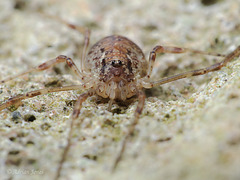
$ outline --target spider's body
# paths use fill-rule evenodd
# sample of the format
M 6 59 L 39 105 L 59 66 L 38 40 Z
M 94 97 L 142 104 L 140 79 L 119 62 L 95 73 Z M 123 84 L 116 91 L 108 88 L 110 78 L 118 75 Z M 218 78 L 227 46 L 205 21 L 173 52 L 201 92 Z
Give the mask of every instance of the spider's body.
M 85 66 L 87 71 L 91 72 L 93 78 L 97 81 L 95 89 L 96 89 L 96 94 L 105 98 L 115 99 L 119 100 L 124 101 L 129 98 L 136 94 L 137 90 L 136 84 L 136 80 L 141 78 L 145 76 L 147 71 L 148 64 L 142 51 L 137 45 L 130 40 L 125 37 L 121 36 L 113 35 L 114 36 L 109 36 L 102 39 L 92 46 L 86 58 Z

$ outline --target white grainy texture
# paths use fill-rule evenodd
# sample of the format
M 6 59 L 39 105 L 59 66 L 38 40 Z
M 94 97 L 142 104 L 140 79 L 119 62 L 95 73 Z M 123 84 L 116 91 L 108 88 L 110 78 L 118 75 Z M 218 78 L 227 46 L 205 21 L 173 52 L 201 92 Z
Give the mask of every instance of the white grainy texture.
M 240 59 L 238 59 L 219 71 L 204 76 L 178 81 L 147 91 L 148 97 L 134 137 L 128 143 L 123 159 L 115 173 L 111 174 L 109 170 L 122 139 L 133 116 L 136 105 L 136 100 L 127 107 L 119 107 L 114 104 L 113 111 L 118 112 L 114 114 L 107 111 L 107 104 L 103 103 L 98 104 L 95 97 L 89 98 L 84 104 L 78 123 L 74 128 L 73 144 L 63 170 L 62 179 L 143 179 L 219 179 L 240 179 L 239 167 L 240 163 Z M 79 55 L 83 42 L 83 36 L 76 32 L 53 20 L 40 15 L 39 11 L 60 17 L 70 22 L 89 27 L 92 31 L 91 38 L 91 44 L 104 37 L 113 34 L 117 34 L 127 36 L 141 47 L 147 57 L 152 48 L 158 44 L 173 45 L 215 52 L 228 53 L 240 44 L 239 0 L 218 1 L 210 6 L 205 6 L 199 1 L 184 0 L 154 1 L 123 0 L 115 1 L 105 0 L 99 1 L 73 0 L 69 1 L 33 0 L 26 3 L 22 0 L 0 1 L 0 79 L 19 73 L 31 67 L 62 54 L 72 57 L 77 65 L 79 61 Z M 65 145 L 69 119 L 72 110 L 71 101 L 76 99 L 81 90 L 77 92 L 60 92 L 37 97 L 24 101 L 24 106 L 20 106 L 14 113 L 4 109 L 0 114 L 0 173 L 2 179 L 48 179 L 53 177 L 63 149 Z M 35 73 L 0 85 L 0 102 L 6 101 L 10 97 L 47 86 L 76 84 L 77 80 L 60 64 L 60 75 L 51 70 L 41 73 Z M 217 61 L 217 58 L 187 54 L 185 55 L 164 55 L 156 59 L 153 79 L 158 79 L 166 75 L 206 66 Z M 25 121 L 31 114 L 37 119 L 32 122 Z

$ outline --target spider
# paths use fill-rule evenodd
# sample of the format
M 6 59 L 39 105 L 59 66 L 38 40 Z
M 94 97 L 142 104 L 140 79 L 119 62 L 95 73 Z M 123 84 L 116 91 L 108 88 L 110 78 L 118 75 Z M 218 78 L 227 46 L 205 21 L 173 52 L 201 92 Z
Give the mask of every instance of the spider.
M 81 61 L 80 69 L 78 69 L 73 60 L 67 56 L 61 55 L 53 59 L 47 61 L 27 71 L 0 81 L 1 84 L 32 72 L 43 71 L 52 67 L 57 64 L 65 62 L 78 78 L 81 84 L 61 87 L 48 88 L 32 91 L 9 99 L 0 105 L 0 111 L 12 105 L 18 106 L 22 100 L 49 93 L 80 89 L 87 90 L 78 97 L 72 113 L 69 131 L 67 139 L 67 144 L 65 147 L 56 171 L 55 179 L 57 179 L 61 176 L 62 167 L 67 157 L 67 155 L 71 145 L 71 138 L 74 124 L 79 115 L 84 101 L 91 96 L 96 95 L 109 100 L 108 109 L 110 111 L 113 103 L 117 101 L 125 101 L 137 95 L 138 102 L 131 125 L 122 140 L 120 147 L 113 164 L 112 170 L 115 170 L 123 155 L 125 150 L 126 143 L 133 133 L 136 125 L 137 125 L 144 106 L 145 96 L 143 89 L 147 89 L 181 79 L 193 76 L 203 75 L 207 73 L 219 70 L 231 61 L 240 55 L 240 46 L 230 53 L 226 55 L 215 53 L 210 53 L 189 48 L 166 46 L 155 46 L 150 53 L 148 62 L 146 59 L 141 49 L 133 42 L 127 38 L 119 35 L 114 35 L 103 38 L 92 46 L 87 54 L 86 54 L 89 44 L 90 34 L 90 30 L 84 27 L 71 24 L 62 20 L 57 19 L 69 27 L 78 31 L 83 34 L 85 38 L 82 58 Z M 158 81 L 151 81 L 150 78 L 156 57 L 157 54 L 168 53 L 184 53 L 187 52 L 224 57 L 222 61 L 201 69 L 198 69 L 166 77 Z

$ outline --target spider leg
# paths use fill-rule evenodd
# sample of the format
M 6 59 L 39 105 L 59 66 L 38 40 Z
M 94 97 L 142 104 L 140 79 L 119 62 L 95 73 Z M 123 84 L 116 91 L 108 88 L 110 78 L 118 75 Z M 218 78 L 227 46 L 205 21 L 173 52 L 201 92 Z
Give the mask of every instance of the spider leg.
M 84 85 L 73 85 L 71 86 L 58 87 L 52 88 L 48 88 L 32 91 L 25 94 L 16 96 L 12 98 L 11 98 L 4 103 L 0 105 L 0 111 L 12 105 L 17 105 L 21 104 L 21 101 L 26 99 L 34 97 L 39 95 L 43 95 L 48 93 L 64 91 L 75 90 L 82 89 L 86 89 L 86 86 Z
M 88 47 L 89 47 L 90 35 L 90 30 L 86 27 L 73 24 L 66 21 L 56 16 L 51 15 L 47 14 L 42 14 L 42 15 L 55 20 L 69 27 L 70 28 L 75 30 L 79 32 L 84 35 L 84 49 L 83 47 L 81 62 L 80 61 L 81 72 L 84 72 L 85 67 L 84 63 L 86 59 L 86 55 Z
M 207 73 L 219 70 L 223 67 L 226 66 L 227 63 L 240 56 L 240 47 L 239 45 L 236 49 L 227 55 L 226 56 L 221 62 L 213 64 L 213 65 L 200 69 L 190 71 L 182 73 L 168 77 L 162 79 L 158 81 L 151 82 L 145 81 L 146 80 L 142 79 L 142 86 L 145 88 L 151 88 L 155 86 L 157 86 L 181 79 L 189 77 L 194 76 L 202 75 Z
M 79 71 L 77 67 L 71 58 L 68 57 L 63 55 L 61 55 L 51 60 L 49 60 L 43 63 L 36 67 L 29 69 L 29 70 L 17 75 L 9 77 L 5 79 L 0 81 L 0 84 L 4 83 L 13 79 L 24 75 L 32 72 L 36 72 L 45 70 L 50 68 L 59 63 L 66 62 L 66 63 L 70 68 L 80 79 L 80 81 L 84 82 L 85 78 L 85 74 Z
M 82 103 L 89 97 L 93 95 L 94 94 L 90 92 L 86 92 L 86 93 L 81 94 L 78 98 L 73 111 L 71 118 L 70 126 L 67 138 L 67 144 L 64 149 L 59 163 L 57 169 L 56 174 L 54 179 L 57 180 L 58 180 L 61 175 L 62 169 L 62 167 L 67 157 L 67 155 L 71 145 L 71 141 L 73 130 L 73 128 L 75 121 L 78 117 L 80 113 L 80 111 L 82 107 Z
M 154 64 L 156 58 L 156 54 L 171 53 L 179 54 L 180 53 L 186 53 L 186 52 L 198 54 L 208 55 L 221 57 L 225 57 L 226 55 L 221 54 L 217 53 L 207 52 L 202 51 L 189 48 L 185 48 L 169 46 L 157 46 L 153 48 L 154 49 L 150 52 L 149 59 L 149 63 L 148 72 L 146 77 L 149 79 L 151 75 Z
M 87 76 L 92 76 L 89 74 L 87 74 L 82 71 L 79 71 L 79 70 L 72 59 L 68 57 L 63 55 L 59 55 L 58 57 L 52 60 L 48 61 L 47 62 L 42 64 L 37 67 L 41 69 L 39 70 L 44 70 L 49 68 L 59 63 L 66 62 L 66 63 L 69 67 L 80 79 L 80 81 L 85 82 L 86 75 Z
M 128 129 L 127 133 L 123 139 L 120 147 L 120 151 L 118 152 L 113 164 L 112 169 L 112 173 L 117 167 L 117 166 L 121 160 L 126 147 L 128 140 L 131 136 L 133 133 L 135 129 L 135 126 L 138 124 L 139 118 L 142 112 L 144 106 L 145 100 L 146 97 L 144 92 L 141 90 L 139 90 L 138 97 L 138 104 L 134 114 L 134 119 L 130 125 L 129 129 Z
M 81 72 L 84 72 L 85 68 L 85 64 L 86 58 L 87 50 L 89 46 L 90 36 L 90 30 L 87 28 L 82 26 L 76 25 L 69 23 L 68 22 L 56 17 L 55 18 L 55 19 L 62 23 L 66 25 L 70 28 L 76 30 L 81 33 L 84 34 L 84 45 L 82 53 L 82 57 L 80 62 Z
M 61 23 L 66 25 L 67 26 L 72 29 L 74 29 L 78 31 L 83 34 L 87 31 L 85 30 L 88 30 L 88 28 L 85 28 L 87 27 L 72 24 L 62 19 L 57 16 L 52 15 L 43 13 L 40 13 L 41 15 L 47 17 L 45 18 L 50 18 L 55 20 Z
M 86 56 L 89 45 L 90 37 L 90 31 L 88 28 L 85 32 L 85 36 L 84 45 L 82 56 L 81 63 L 81 68 L 82 72 L 84 70 L 86 70 L 85 64 L 86 60 Z

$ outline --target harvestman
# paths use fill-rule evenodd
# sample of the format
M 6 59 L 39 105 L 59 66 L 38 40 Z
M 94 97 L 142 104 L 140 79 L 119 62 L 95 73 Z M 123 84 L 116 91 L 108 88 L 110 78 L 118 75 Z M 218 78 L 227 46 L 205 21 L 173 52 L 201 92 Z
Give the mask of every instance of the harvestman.
M 87 91 L 79 96 L 76 102 L 71 118 L 70 127 L 67 139 L 67 144 L 64 150 L 56 172 L 55 180 L 59 178 L 61 174 L 63 163 L 65 162 L 71 143 L 71 139 L 74 123 L 78 117 L 84 101 L 90 96 L 97 95 L 110 100 L 109 101 L 108 110 L 111 110 L 112 104 L 116 101 L 123 101 L 136 95 L 138 98 L 138 103 L 134 114 L 134 118 L 129 127 L 128 131 L 122 141 L 122 143 L 113 164 L 113 170 L 116 168 L 123 155 L 127 141 L 133 132 L 138 122 L 144 106 L 145 96 L 143 89 L 147 89 L 184 78 L 206 74 L 206 73 L 219 70 L 227 64 L 227 63 L 240 55 L 240 46 L 227 55 L 225 55 L 214 53 L 209 53 L 193 49 L 167 46 L 158 46 L 154 47 L 149 56 L 149 61 L 146 61 L 145 57 L 141 49 L 134 43 L 125 37 L 116 35 L 109 36 L 102 39 L 92 46 L 86 56 L 86 52 L 89 44 L 90 32 L 87 28 L 70 24 L 60 19 L 61 22 L 74 29 L 84 34 L 85 39 L 80 69 L 77 68 L 77 67 L 71 58 L 61 55 L 51 60 L 46 61 L 38 66 L 20 74 L 13 76 L 1 81 L 0 84 L 4 83 L 13 79 L 32 72 L 41 71 L 48 69 L 59 63 L 65 62 L 76 75 L 81 83 L 81 85 L 76 85 L 42 89 L 29 92 L 28 93 L 11 98 L 4 103 L 0 105 L 0 111 L 12 105 L 19 105 L 22 100 L 49 93 L 63 91 L 83 89 Z M 184 53 L 187 52 L 224 57 L 224 59 L 220 62 L 204 68 L 186 72 L 164 78 L 158 81 L 151 81 L 150 79 L 156 56 L 156 54 L 167 53 Z

